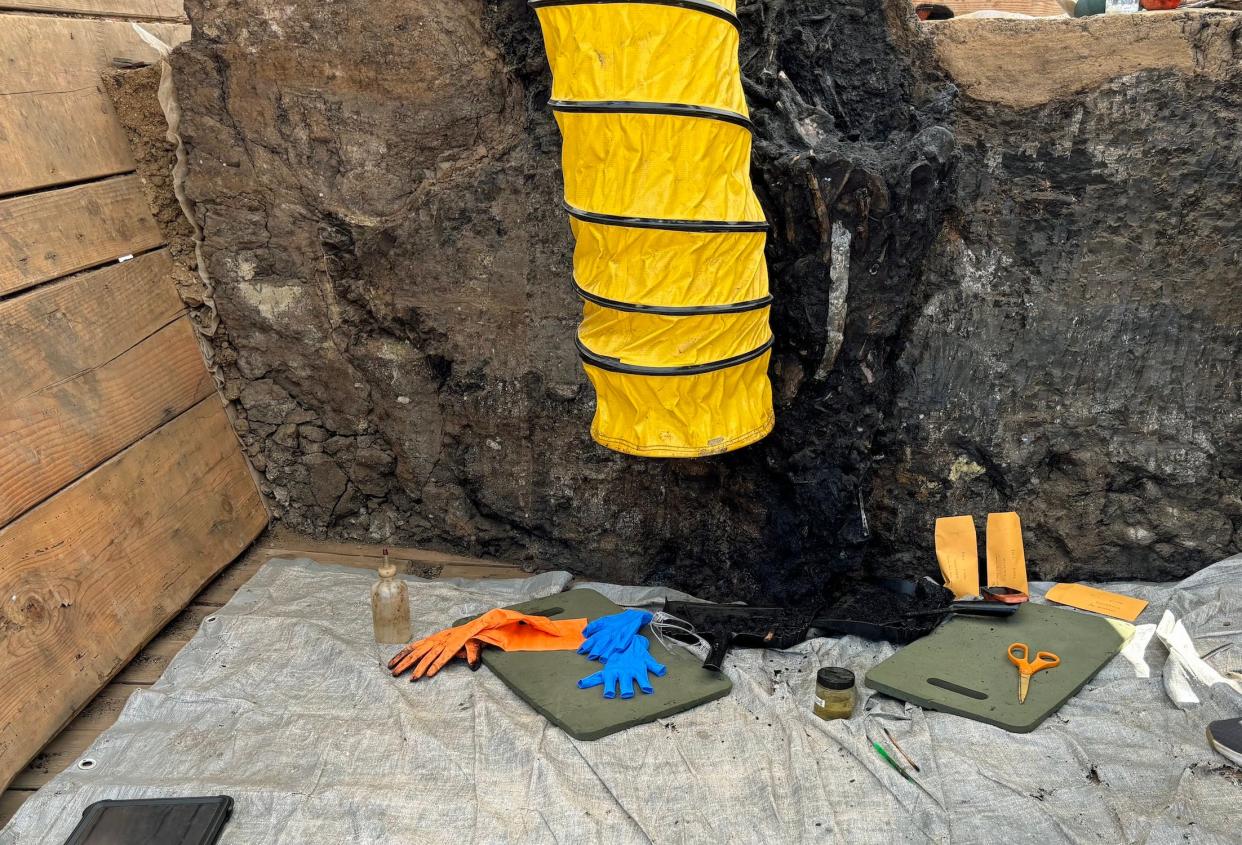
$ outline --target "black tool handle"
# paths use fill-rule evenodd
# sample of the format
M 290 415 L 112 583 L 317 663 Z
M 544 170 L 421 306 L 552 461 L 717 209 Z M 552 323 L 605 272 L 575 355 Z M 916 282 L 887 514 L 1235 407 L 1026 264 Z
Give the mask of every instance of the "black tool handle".
M 907 617 L 921 616 L 944 615 L 950 613 L 996 618 L 1007 617 L 1015 613 L 1020 605 L 986 601 L 956 601 L 943 608 L 937 610 L 912 612 L 903 615 Z
M 950 604 L 949 609 L 952 613 L 989 617 L 1008 617 L 1016 613 L 1019 605 L 988 601 L 958 601 Z
M 723 663 L 733 644 L 733 635 L 729 633 L 723 633 L 707 638 L 711 647 L 703 663 L 703 667 L 711 671 L 720 671 Z

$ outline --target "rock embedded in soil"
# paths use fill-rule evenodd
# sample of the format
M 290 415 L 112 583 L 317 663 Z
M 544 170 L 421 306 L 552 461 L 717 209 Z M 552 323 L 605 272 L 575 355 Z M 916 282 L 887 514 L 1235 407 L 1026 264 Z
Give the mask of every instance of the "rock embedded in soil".
M 753 178 L 769 218 L 778 428 L 765 442 L 740 452 L 694 462 L 644 460 L 611 453 L 588 438 L 593 401 L 572 347 L 580 306 L 570 291 L 571 243 L 560 200 L 559 137 L 546 106 L 549 78 L 535 17 L 523 0 L 271 4 L 269 0 L 188 0 L 195 38 L 173 54 L 189 168 L 187 180 L 221 324 L 212 341 L 246 443 L 282 522 L 321 536 L 439 546 L 619 581 L 669 583 L 708 598 L 812 604 L 856 574 L 933 573 L 932 520 L 945 514 L 1019 510 L 1033 576 L 1053 578 L 1175 578 L 1238 549 L 1242 504 L 1237 350 L 1240 309 L 1236 207 L 1242 162 L 1237 17 L 1187 13 L 1133 16 L 1152 20 L 1039 24 L 992 21 L 981 43 L 957 22 L 919 26 L 904 0 L 742 2 L 742 69 L 756 131 Z M 1103 52 L 1116 41 L 1127 58 L 1098 79 L 1073 68 L 1083 34 Z M 833 229 L 848 234 L 848 267 L 833 266 Z M 989 89 L 988 66 L 1031 70 Z M 1055 74 L 1040 72 L 1039 55 L 1059 57 Z

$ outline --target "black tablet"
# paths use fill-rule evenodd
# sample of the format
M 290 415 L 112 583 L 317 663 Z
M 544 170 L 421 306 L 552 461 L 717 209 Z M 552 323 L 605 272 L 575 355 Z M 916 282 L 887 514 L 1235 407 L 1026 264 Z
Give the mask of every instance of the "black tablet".
M 212 845 L 216 843 L 232 812 L 233 799 L 228 796 L 122 800 L 105 800 L 93 803 L 84 810 L 80 823 L 64 845 Z

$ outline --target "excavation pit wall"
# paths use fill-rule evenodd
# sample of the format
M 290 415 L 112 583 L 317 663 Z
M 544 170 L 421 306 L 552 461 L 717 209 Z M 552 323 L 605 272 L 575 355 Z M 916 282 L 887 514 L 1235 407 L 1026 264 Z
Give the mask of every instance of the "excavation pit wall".
M 280 521 L 318 536 L 437 546 L 624 582 L 666 582 L 706 597 L 807 603 L 860 573 L 930 574 L 935 516 L 1017 509 L 1022 516 L 1031 575 L 1046 579 L 1176 578 L 1238 550 L 1242 508 L 1237 348 L 1242 309 L 1236 205 L 1242 175 L 1239 14 L 1186 12 L 1085 19 L 916 21 L 907 2 L 743 2 L 741 65 L 756 131 L 752 177 L 773 229 L 767 255 L 772 277 L 777 431 L 753 448 L 695 462 L 640 459 L 605 451 L 588 437 L 593 401 L 571 340 L 582 307 L 571 291 L 571 240 L 560 204 L 559 138 L 547 106 L 549 77 L 534 15 L 521 0 L 277 5 L 266 0 L 189 0 L 195 37 L 172 54 L 188 168 L 183 187 L 203 236 L 199 248 L 219 322 L 209 340 L 244 442 Z

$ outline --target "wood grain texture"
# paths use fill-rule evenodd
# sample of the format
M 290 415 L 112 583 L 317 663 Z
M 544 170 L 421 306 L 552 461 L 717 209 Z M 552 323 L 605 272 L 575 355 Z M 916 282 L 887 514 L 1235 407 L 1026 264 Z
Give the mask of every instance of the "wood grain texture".
M 0 0 L 0 10 L 52 12 L 126 18 L 159 19 L 178 21 L 185 20 L 183 0 Z
M 113 682 L 106 687 L 85 707 L 69 727 L 76 730 L 101 732 L 114 724 L 117 720 L 130 697 L 137 690 L 145 689 L 147 685 Z
M 249 544 L 266 524 L 267 515 L 218 397 L 210 396 L 0 531 L 0 595 L 16 597 L 0 604 L 0 673 L 7 680 L 0 694 L 0 783 L 7 783 L 43 745 L 73 717 L 205 583 Z
M 101 72 L 113 69 L 113 60 L 122 59 L 133 62 L 154 63 L 160 59 L 158 51 L 144 40 L 131 22 L 41 15 L 0 14 L 0 54 L 9 59 L 0 66 L 0 93 L 11 95 L 17 92 L 92 84 L 98 81 Z M 137 25 L 173 47 L 189 38 L 190 29 L 187 25 L 149 22 Z
M 0 295 L 10 293 L 130 254 L 151 250 L 163 244 L 163 238 L 150 212 L 137 176 L 123 176 L 92 183 L 0 200 Z
M 934 0 L 950 8 L 957 16 L 983 11 L 998 11 L 1024 14 L 1036 17 L 1061 16 L 1066 12 L 1056 0 Z
M 54 776 L 65 769 L 81 756 L 98 736 L 98 732 L 88 729 L 70 729 L 62 732 L 39 752 L 27 767 L 23 768 L 12 780 L 12 788 L 16 790 L 34 790 L 43 786 Z
M 207 370 L 189 317 L 181 317 L 120 355 L 94 362 L 66 379 L 30 385 L 30 392 L 14 401 L 0 404 L 0 527 L 214 392 L 214 382 Z M 54 357 L 60 350 L 54 347 L 47 352 Z
M 126 138 L 100 82 L 99 72 L 109 69 L 116 58 L 150 63 L 159 59 L 156 50 L 144 41 L 129 22 L 23 15 L 0 15 L 0 55 L 7 59 L 0 64 L 0 162 L 0 195 L 24 191 L 127 172 L 135 167 Z M 143 28 L 172 46 L 189 38 L 189 27 L 177 24 L 146 23 Z
M 137 256 L 132 260 L 76 275 L 0 302 L 0 387 L 0 405 L 8 404 L 37 389 L 65 379 L 118 356 L 176 319 L 185 309 L 168 277 L 173 265 L 166 249 Z
M 122 128 L 99 82 L 66 90 L 34 91 L 0 96 L 0 159 L 7 164 L 0 172 L 0 195 L 132 171 L 135 164 Z

